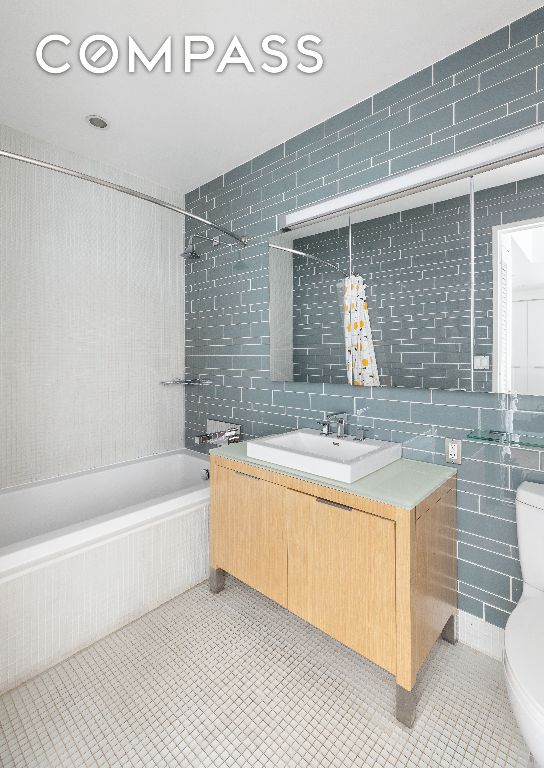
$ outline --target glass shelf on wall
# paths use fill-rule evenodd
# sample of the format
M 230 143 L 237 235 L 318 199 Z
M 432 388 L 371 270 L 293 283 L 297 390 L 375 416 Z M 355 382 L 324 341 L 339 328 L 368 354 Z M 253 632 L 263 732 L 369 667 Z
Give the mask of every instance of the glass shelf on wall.
M 544 449 L 544 434 L 533 434 L 511 433 L 495 430 L 486 431 L 484 430 L 476 430 L 471 432 L 467 435 L 467 439 L 477 441 L 497 444 L 507 446 L 536 448 L 540 449 Z

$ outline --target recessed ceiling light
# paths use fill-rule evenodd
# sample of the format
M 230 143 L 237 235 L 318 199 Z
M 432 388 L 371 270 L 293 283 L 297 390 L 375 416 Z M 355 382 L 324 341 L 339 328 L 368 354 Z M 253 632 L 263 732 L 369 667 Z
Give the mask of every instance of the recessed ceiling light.
M 108 128 L 109 124 L 107 120 L 101 116 L 97 115 L 88 115 L 86 118 L 87 121 L 92 127 L 100 129 L 104 129 Z

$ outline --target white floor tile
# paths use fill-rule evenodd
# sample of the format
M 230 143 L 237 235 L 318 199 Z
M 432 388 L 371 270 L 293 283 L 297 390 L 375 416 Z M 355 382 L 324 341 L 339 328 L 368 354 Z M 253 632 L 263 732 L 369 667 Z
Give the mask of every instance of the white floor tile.
M 527 767 L 529 756 L 510 712 L 500 663 L 466 646 L 438 642 L 419 677 L 417 719 L 411 732 L 398 724 L 394 716 L 395 684 L 391 676 L 230 577 L 225 592 L 213 596 L 203 583 L 0 698 L 0 765 L 4 768 L 79 768 L 85 766 L 116 768 L 233 768 L 255 766 L 279 768 L 445 767 Z

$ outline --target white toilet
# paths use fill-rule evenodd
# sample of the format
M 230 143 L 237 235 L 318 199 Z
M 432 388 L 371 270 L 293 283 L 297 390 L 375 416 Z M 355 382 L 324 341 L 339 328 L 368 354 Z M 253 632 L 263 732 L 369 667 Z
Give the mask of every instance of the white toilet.
M 537 766 L 544 768 L 544 485 L 524 481 L 517 490 L 516 508 L 520 557 L 523 581 L 523 591 L 520 601 L 507 622 L 505 633 L 504 666 L 508 692 L 513 711 L 523 736 Z

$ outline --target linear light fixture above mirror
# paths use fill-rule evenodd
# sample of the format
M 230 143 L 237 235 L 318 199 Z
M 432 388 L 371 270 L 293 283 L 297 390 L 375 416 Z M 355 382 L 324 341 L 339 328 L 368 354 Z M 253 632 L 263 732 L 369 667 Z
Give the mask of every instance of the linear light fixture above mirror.
M 530 157 L 544 153 L 544 126 L 538 126 L 489 143 L 467 151 L 424 165 L 405 173 L 396 175 L 358 189 L 283 215 L 280 219 L 280 230 L 285 231 L 294 230 L 309 223 L 324 220 L 344 213 L 351 212 L 411 194 L 458 179 L 465 178 Z

